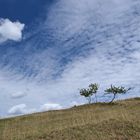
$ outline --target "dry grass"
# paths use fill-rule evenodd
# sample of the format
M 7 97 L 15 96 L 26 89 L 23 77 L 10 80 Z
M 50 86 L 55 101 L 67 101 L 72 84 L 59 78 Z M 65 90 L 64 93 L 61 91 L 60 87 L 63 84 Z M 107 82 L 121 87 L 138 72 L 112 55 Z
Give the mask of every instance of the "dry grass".
M 140 140 L 140 98 L 135 98 L 137 99 L 133 99 L 122 101 L 116 102 L 115 104 L 109 105 L 104 103 L 100 103 L 91 105 L 87 105 L 76 107 L 66 110 L 57 111 L 53 111 L 42 113 L 35 114 L 19 117 L 8 119 L 0 120 L 0 140 Z

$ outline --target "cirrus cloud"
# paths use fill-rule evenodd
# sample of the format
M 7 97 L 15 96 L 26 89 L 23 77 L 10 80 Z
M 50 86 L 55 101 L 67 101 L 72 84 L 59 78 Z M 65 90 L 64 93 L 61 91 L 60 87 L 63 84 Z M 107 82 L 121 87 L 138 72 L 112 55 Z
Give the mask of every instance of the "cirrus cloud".
M 139 8 L 140 2 L 131 0 L 118 1 L 114 0 L 105 0 L 105 3 L 100 0 L 73 0 L 69 1 L 61 0 L 53 5 L 51 5 L 45 21 L 40 21 L 41 24 L 35 27 L 37 29 L 32 32 L 31 30 L 29 37 L 26 33 L 26 38 L 23 43 L 18 48 L 7 45 L 7 49 L 4 53 L 2 46 L 0 49 L 0 64 L 2 68 L 0 68 L 0 115 L 5 115 L 10 107 L 13 106 L 9 111 L 14 113 L 14 111 L 28 114 L 30 109 L 27 107 L 35 108 L 37 112 L 55 109 L 61 104 L 63 108 L 84 103 L 87 101 L 83 98 L 79 96 L 79 88 L 86 88 L 91 83 L 95 82 L 100 83 L 99 100 L 97 101 L 105 101 L 104 95 L 104 89 L 112 84 L 120 86 L 121 85 L 129 87 L 136 87 L 127 95 L 117 97 L 120 99 L 140 96 L 140 72 L 140 12 Z M 27 105 L 18 106 L 14 107 L 14 105 L 19 105 L 24 102 Z M 29 90 L 25 98 L 24 94 L 28 88 Z M 54 103 L 57 105 L 51 105 L 47 103 Z M 16 47 L 19 44 L 15 44 Z

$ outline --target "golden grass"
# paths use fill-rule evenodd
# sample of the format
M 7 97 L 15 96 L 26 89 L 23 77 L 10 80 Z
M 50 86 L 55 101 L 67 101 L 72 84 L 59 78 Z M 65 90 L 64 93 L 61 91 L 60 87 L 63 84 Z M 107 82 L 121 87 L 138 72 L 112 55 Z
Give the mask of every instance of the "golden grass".
M 56 111 L 51 111 L 43 113 L 38 113 L 30 115 L 0 120 L 0 140 L 140 140 L 140 97 L 135 99 L 131 99 L 123 101 L 119 101 L 111 105 L 103 103 L 99 103 L 91 105 L 85 105 L 71 108 L 71 109 Z

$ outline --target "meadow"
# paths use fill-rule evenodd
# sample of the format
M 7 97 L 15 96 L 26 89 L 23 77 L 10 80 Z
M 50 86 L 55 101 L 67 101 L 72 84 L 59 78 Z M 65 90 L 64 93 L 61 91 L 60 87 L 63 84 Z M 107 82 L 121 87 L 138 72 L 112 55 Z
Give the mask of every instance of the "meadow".
M 51 111 L 40 113 L 31 114 L 13 118 L 3 119 L 0 120 L 0 140 L 140 140 L 140 98 L 135 98 L 133 99 L 129 99 L 122 101 L 117 101 L 112 104 L 102 103 L 91 104 L 89 105 L 75 106 L 69 109 L 62 110 L 56 111 Z

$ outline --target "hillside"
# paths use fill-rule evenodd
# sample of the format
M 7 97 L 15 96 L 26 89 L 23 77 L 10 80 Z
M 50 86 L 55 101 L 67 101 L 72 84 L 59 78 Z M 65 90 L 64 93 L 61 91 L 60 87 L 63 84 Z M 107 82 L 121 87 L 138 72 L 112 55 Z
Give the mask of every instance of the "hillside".
M 139 120 L 140 114 L 140 98 L 134 98 L 136 99 L 131 99 L 123 101 L 118 101 L 111 105 L 105 104 L 106 103 L 101 103 L 90 105 L 86 105 L 75 107 L 69 109 L 57 111 L 52 111 L 24 116 L 7 119 L 0 120 L 0 140 L 139 140 L 140 138 L 140 118 Z

